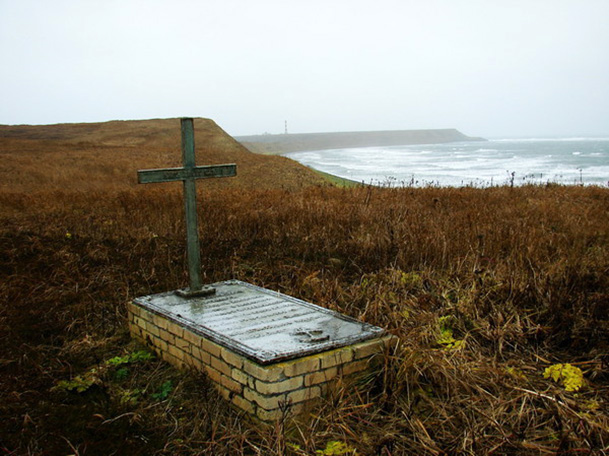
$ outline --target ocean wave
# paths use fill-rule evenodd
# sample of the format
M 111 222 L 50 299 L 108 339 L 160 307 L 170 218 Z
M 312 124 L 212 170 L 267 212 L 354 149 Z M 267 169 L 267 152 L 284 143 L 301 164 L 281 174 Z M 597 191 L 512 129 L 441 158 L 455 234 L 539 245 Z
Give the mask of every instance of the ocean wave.
M 492 139 L 491 142 L 552 142 L 556 141 L 561 142 L 572 142 L 595 141 L 609 141 L 609 137 L 565 137 L 563 138 L 510 138 Z
M 398 181 L 436 182 L 444 186 L 461 186 L 465 183 L 483 180 L 497 184 L 509 183 L 515 178 L 515 185 L 521 182 L 552 182 L 568 184 L 597 183 L 604 185 L 609 181 L 609 169 L 605 164 L 609 143 L 576 143 L 577 139 L 549 140 L 534 138 L 500 142 L 483 144 L 471 144 L 466 147 L 447 144 L 384 148 L 380 147 L 366 148 L 340 149 L 330 151 L 302 152 L 293 153 L 288 156 L 304 164 L 323 171 L 355 180 L 368 182 L 372 179 L 383 181 L 383 176 L 391 176 Z

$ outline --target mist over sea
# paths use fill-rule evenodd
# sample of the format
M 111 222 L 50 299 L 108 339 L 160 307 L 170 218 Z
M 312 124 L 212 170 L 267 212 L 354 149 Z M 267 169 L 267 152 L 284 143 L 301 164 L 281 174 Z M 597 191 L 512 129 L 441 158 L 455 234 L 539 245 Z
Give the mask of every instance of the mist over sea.
M 515 185 L 557 183 L 571 185 L 583 184 L 609 186 L 609 138 L 567 138 L 553 139 L 531 138 L 527 139 L 496 139 L 485 142 L 465 142 L 441 144 L 354 148 L 289 153 L 284 155 L 305 165 L 324 172 L 367 184 L 394 186 L 467 186 L 486 187 L 494 185 Z

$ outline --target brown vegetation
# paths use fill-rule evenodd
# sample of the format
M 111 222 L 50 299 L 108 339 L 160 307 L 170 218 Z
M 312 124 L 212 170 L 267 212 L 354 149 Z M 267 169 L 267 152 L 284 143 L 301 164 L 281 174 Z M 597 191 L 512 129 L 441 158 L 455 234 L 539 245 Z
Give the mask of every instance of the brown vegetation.
M 50 190 L 85 191 L 110 188 L 117 190 L 132 188 L 137 183 L 137 169 L 161 168 L 181 166 L 180 131 L 179 118 L 141 121 L 117 121 L 101 123 L 36 126 L 0 126 L 0 191 L 26 193 Z M 206 181 L 206 188 L 217 189 L 238 186 L 244 189 L 276 188 L 293 189 L 316 183 L 322 183 L 323 179 L 306 168 L 283 157 L 266 157 L 253 154 L 224 132 L 212 120 L 199 118 L 194 121 L 197 165 L 228 163 L 237 163 L 238 175 L 233 183 L 223 179 Z
M 203 272 L 209 282 L 234 278 L 285 292 L 383 327 L 400 338 L 400 346 L 387 358 L 384 372 L 353 387 L 340 389 L 303 421 L 286 420 L 270 427 L 260 426 L 226 406 L 200 374 L 179 372 L 159 361 L 127 362 L 119 369 L 107 361 L 142 349 L 131 342 L 125 324 L 125 303 L 136 296 L 173 289 L 186 285 L 181 192 L 178 184 L 135 186 L 131 169 L 170 165 L 180 147 L 154 164 L 141 162 L 135 146 L 132 156 L 118 161 L 92 146 L 89 158 L 98 153 L 98 165 L 118 169 L 94 181 L 86 177 L 92 170 L 69 143 L 45 138 L 49 149 L 26 152 L 31 160 L 47 153 L 64 161 L 53 172 L 64 173 L 74 185 L 58 184 L 44 172 L 38 180 L 24 176 L 34 168 L 8 151 L 7 141 L 25 141 L 14 138 L 0 142 L 2 178 L 10 178 L 9 166 L 14 166 L 13 185 L 0 188 L 0 450 L 7 454 L 208 454 L 315 455 L 336 440 L 364 455 L 443 454 L 601 454 L 609 452 L 609 197 L 608 189 L 561 186 L 475 189 L 388 189 L 364 187 L 342 189 L 322 186 L 270 188 L 281 172 L 268 174 L 265 188 L 254 190 L 246 178 L 218 181 L 200 183 Z M 543 377 L 546 367 L 565 362 L 582 369 L 586 383 L 577 392 Z M 81 392 L 60 382 L 69 380 L 86 385 Z M 219 151 L 211 162 L 234 161 Z M 197 145 L 202 145 L 197 124 Z

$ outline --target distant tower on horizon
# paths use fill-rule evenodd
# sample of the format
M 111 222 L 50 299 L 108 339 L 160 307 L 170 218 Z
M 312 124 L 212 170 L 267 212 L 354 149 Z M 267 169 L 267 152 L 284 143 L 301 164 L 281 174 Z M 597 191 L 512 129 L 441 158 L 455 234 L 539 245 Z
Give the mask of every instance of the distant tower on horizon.
M 285 119 L 285 129 L 284 134 L 286 134 L 287 136 L 288 132 L 287 119 L 286 121 Z

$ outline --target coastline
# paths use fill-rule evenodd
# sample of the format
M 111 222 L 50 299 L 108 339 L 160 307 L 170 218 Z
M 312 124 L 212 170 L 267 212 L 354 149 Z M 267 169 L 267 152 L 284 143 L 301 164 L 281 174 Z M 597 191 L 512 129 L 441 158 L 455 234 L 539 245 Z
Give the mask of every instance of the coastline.
M 606 186 L 609 179 L 609 139 L 592 139 L 527 140 L 490 140 L 486 142 L 463 142 L 383 147 L 352 148 L 318 151 L 307 151 L 291 153 L 284 155 L 308 167 L 357 182 L 371 182 L 388 185 L 424 186 L 428 185 L 457 187 L 464 186 L 485 187 L 499 185 L 553 184 Z
M 428 144 L 438 144 L 465 141 L 487 141 L 483 138 L 467 136 L 456 129 L 431 129 L 425 130 L 366 131 L 352 132 L 308 133 L 291 134 L 239 136 L 233 137 L 250 151 L 258 154 L 273 155 L 280 155 L 292 152 L 310 151 L 334 149 L 349 148 Z

